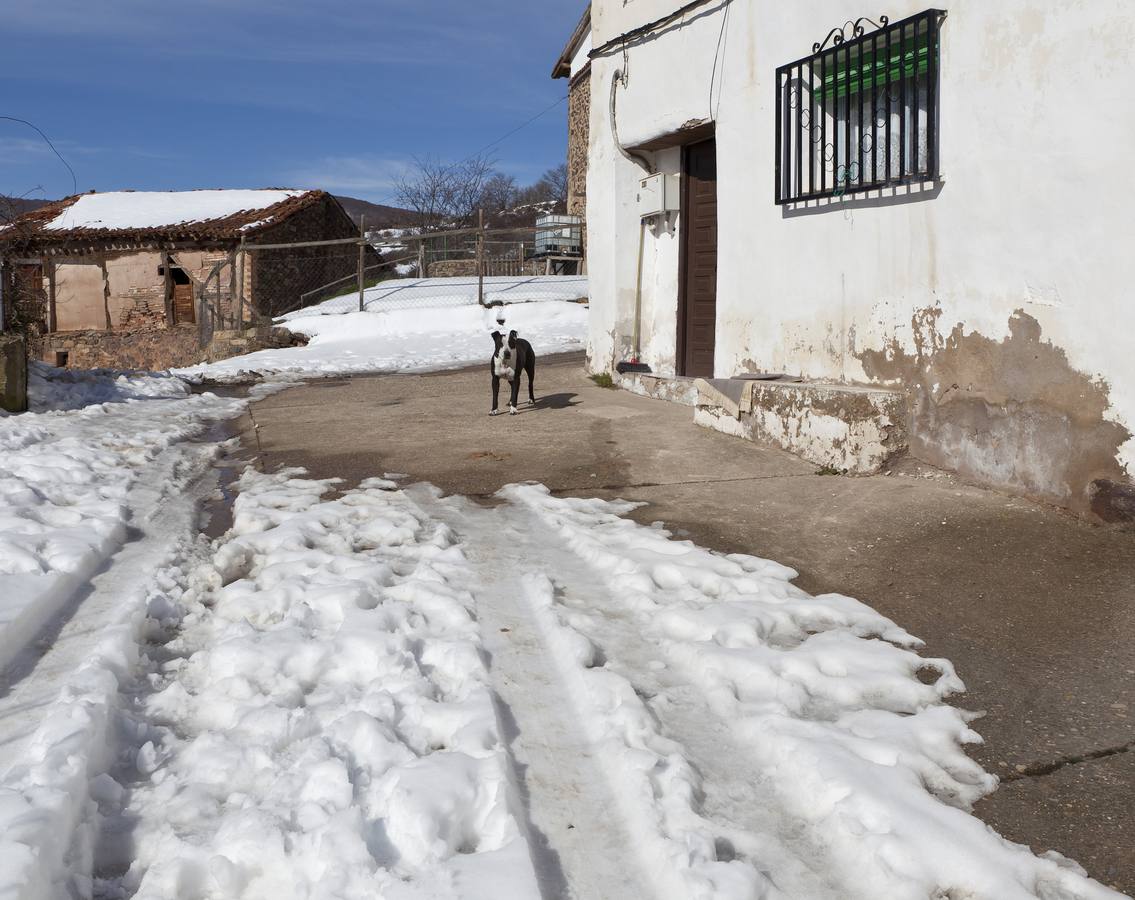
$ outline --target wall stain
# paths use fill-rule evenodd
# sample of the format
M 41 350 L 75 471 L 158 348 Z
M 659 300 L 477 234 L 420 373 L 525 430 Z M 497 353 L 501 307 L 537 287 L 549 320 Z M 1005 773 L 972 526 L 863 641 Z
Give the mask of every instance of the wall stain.
M 960 322 L 946 335 L 941 331 L 941 307 L 919 309 L 912 318 L 914 349 L 910 354 L 894 339 L 883 350 L 864 350 L 855 354 L 871 380 L 905 385 L 910 396 L 909 437 L 912 455 L 982 483 L 1056 503 L 1110 521 L 1126 519 L 1131 510 L 1128 476 L 1116 458 L 1120 446 L 1132 436 L 1124 426 L 1104 418 L 1109 405 L 1109 385 L 1071 367 L 1064 350 L 1043 339 L 1039 321 L 1018 309 L 1009 320 L 1009 336 L 999 342 L 975 332 L 966 334 Z

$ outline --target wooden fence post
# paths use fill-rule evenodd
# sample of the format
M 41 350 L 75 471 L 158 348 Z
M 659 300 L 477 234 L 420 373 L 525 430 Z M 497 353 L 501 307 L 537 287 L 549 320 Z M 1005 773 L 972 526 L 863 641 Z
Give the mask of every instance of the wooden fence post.
M 358 271 L 359 312 L 365 312 L 365 252 L 366 244 L 365 215 L 360 216 L 360 237 L 359 246 Z
M 477 254 L 478 284 L 478 301 L 479 305 L 484 306 L 484 243 L 485 238 L 484 229 L 484 219 L 483 210 L 478 210 L 478 217 Z
M 246 237 L 242 235 L 240 244 L 238 260 L 239 260 L 239 267 L 237 301 L 237 329 L 242 331 L 244 324 L 245 290 L 246 264 L 247 257 L 246 242 Z

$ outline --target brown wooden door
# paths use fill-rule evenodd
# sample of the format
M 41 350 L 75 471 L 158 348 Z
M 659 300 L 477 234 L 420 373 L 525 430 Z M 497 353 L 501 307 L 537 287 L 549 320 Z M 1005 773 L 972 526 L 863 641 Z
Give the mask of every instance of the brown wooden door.
M 711 377 L 714 373 L 718 239 L 716 151 L 715 139 L 688 146 L 684 149 L 682 223 L 681 230 L 680 295 L 677 349 L 681 375 Z
M 193 288 L 192 284 L 182 284 L 174 283 L 173 288 L 173 304 L 174 324 L 194 324 L 195 318 Z

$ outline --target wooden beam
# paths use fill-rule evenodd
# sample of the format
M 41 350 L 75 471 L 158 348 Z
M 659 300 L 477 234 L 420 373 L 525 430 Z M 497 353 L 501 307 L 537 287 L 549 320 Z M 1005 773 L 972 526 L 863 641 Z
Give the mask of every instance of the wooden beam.
M 111 316 L 109 304 L 110 294 L 109 277 L 106 257 L 104 255 L 99 257 L 99 266 L 102 274 L 103 284 L 104 313 L 107 332 L 113 330 L 113 326 Z
M 171 257 L 168 251 L 162 251 L 161 255 L 164 278 L 164 302 L 167 327 L 172 327 L 175 323 L 173 304 L 172 276 L 170 271 L 172 264 Z
M 56 288 L 56 281 L 55 264 L 53 260 L 47 259 L 42 262 L 44 275 L 46 273 L 48 280 L 48 329 L 49 333 L 54 333 L 57 329 Z

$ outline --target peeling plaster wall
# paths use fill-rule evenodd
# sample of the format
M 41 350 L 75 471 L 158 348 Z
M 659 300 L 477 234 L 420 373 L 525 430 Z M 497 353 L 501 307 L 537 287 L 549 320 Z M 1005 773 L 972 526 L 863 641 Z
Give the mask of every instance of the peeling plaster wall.
M 97 263 L 61 263 L 55 265 L 55 303 L 57 330 L 62 331 L 107 328 L 107 316 L 104 269 Z
M 878 11 L 847 0 L 793 4 L 734 1 L 721 45 L 722 5 L 710 2 L 680 24 L 628 50 L 630 84 L 618 92 L 618 129 L 625 145 L 647 142 L 711 116 L 717 124 L 720 223 L 716 374 L 721 377 L 758 369 L 823 380 L 903 386 L 911 394 L 911 452 L 981 481 L 1085 510 L 1102 484 L 1130 483 L 1135 469 L 1135 314 L 1129 295 L 1135 279 L 1129 150 L 1135 143 L 1135 117 L 1124 114 L 1135 91 L 1135 14 L 1119 0 L 1039 7 L 1024 0 L 962 0 L 950 5 L 941 36 L 941 186 L 915 197 L 851 198 L 807 211 L 784 211 L 773 203 L 775 68 L 802 56 L 834 26 Z M 593 97 L 588 205 L 592 302 L 591 366 L 606 369 L 624 353 L 632 330 L 638 222 L 633 193 L 640 170 L 620 156 L 612 141 L 607 104 L 613 71 L 625 64 L 619 50 L 592 62 Z M 672 370 L 677 257 L 662 240 L 650 239 L 644 283 L 644 358 L 658 371 Z M 591 11 L 595 46 L 674 9 L 678 0 L 598 0 Z M 886 10 L 894 22 L 929 6 L 902 0 Z
M 107 259 L 106 266 L 109 283 L 109 302 L 112 326 L 118 328 L 146 325 L 160 325 L 166 322 L 166 290 L 164 276 L 158 273 L 162 263 L 162 254 L 157 251 L 137 251 Z

